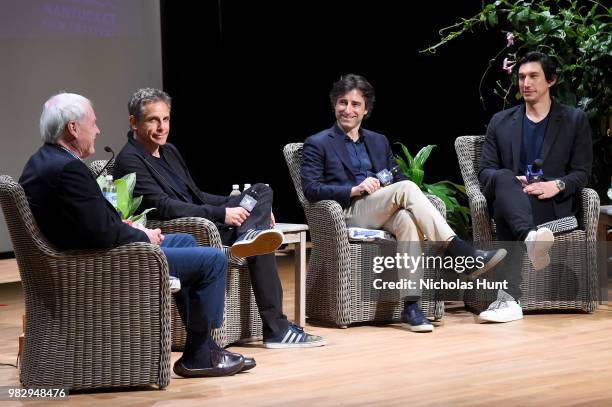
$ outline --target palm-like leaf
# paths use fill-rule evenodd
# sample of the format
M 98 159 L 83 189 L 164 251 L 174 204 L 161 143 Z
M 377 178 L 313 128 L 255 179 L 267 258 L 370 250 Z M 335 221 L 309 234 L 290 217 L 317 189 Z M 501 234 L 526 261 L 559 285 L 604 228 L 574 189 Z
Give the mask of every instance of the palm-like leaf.
M 428 158 L 431 153 L 431 151 L 437 146 L 435 145 L 429 145 L 424 147 L 417 153 L 417 154 L 414 159 L 415 163 L 415 165 L 419 167 L 419 168 L 423 168 L 425 162 Z
M 410 168 L 406 174 L 407 177 L 411 180 L 420 188 L 422 187 L 423 183 L 424 176 L 424 172 L 422 169 L 414 168 Z
M 399 142 L 396 142 L 396 144 L 398 144 L 401 146 L 402 150 L 408 161 L 408 165 L 409 167 L 413 167 L 414 165 L 414 160 L 412 156 L 405 145 Z
M 125 179 L 121 178 L 114 181 L 115 185 L 117 188 L 117 208 L 121 213 L 122 219 L 126 219 L 130 216 L 131 212 L 130 196 L 129 191 L 128 184 Z
M 405 158 L 398 155 L 395 156 L 396 161 L 404 174 L 418 186 L 423 191 L 436 196 L 444 202 L 447 212 L 447 219 L 450 226 L 459 234 L 465 238 L 469 237 L 469 217 L 470 211 L 467 207 L 462 205 L 457 197 L 465 198 L 465 187 L 447 180 L 439 181 L 432 184 L 428 184 L 424 183 L 424 165 L 436 145 L 429 145 L 424 147 L 413 157 L 408 150 L 406 146 L 398 142 L 402 149 L 403 154 Z

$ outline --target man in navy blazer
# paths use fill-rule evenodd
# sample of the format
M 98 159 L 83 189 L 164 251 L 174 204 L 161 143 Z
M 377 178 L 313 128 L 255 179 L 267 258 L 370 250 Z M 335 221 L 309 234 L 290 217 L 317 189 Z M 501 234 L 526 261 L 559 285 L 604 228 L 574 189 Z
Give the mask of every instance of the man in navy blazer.
M 544 269 L 550 262 L 549 252 L 554 240 L 551 230 L 537 225 L 574 214 L 578 211 L 578 192 L 588 184 L 592 163 L 592 147 L 591 132 L 587 117 L 582 111 L 553 101 L 550 93 L 557 80 L 556 66 L 548 56 L 539 52 L 529 52 L 519 60 L 516 66 L 520 91 L 524 100 L 523 104 L 500 112 L 493 116 L 488 127 L 482 153 L 479 174 L 479 180 L 496 224 L 496 232 L 500 241 L 524 241 L 528 255 L 535 270 Z M 479 316 L 484 321 L 503 322 L 522 318 L 522 311 L 517 301 L 521 295 L 520 251 L 516 251 L 507 274 L 509 285 L 507 292 L 499 291 L 498 300 Z M 533 183 L 527 167 L 535 164 L 543 170 L 543 175 Z
M 345 144 L 345 134 L 336 122 L 333 126 L 312 136 L 305 141 L 304 156 L 304 164 L 301 170 L 302 183 L 304 192 L 307 199 L 314 202 L 321 200 L 329 199 L 337 201 L 343 208 L 347 208 L 351 202 L 351 188 L 358 184 L 351 160 Z M 371 176 L 385 169 L 391 169 L 397 165 L 387 138 L 381 134 L 365 129 L 361 129 L 361 136 L 371 162 Z M 407 180 L 407 176 L 400 172 L 396 175 L 396 181 Z M 312 159 L 310 155 L 315 153 L 324 160 Z
M 211 328 L 221 326 L 223 320 L 224 300 L 226 280 L 226 258 L 222 251 L 208 247 L 198 247 L 193 237 L 186 234 L 163 235 L 160 230 L 133 226 L 124 223 L 116 210 L 104 197 L 88 166 L 81 160 L 95 153 L 95 139 L 100 132 L 96 124 L 96 117 L 90 101 L 82 96 L 68 93 L 61 93 L 52 97 L 45 103 L 40 122 L 40 130 L 44 144 L 29 160 L 19 181 L 24 190 L 36 221 L 45 237 L 59 249 L 108 249 L 134 242 L 146 242 L 160 246 L 168 261 L 170 275 L 180 279 L 182 288 L 175 296 L 177 306 L 187 328 L 187 337 L 184 354 L 174 365 L 175 373 L 184 377 L 226 376 L 254 367 L 255 360 L 220 349 L 210 334 Z
M 471 258 L 479 262 L 469 270 L 473 279 L 494 267 L 507 254 L 504 249 L 485 252 L 475 249 L 458 238 L 455 233 L 415 183 L 406 179 L 403 174 L 398 174 L 393 184 L 385 186 L 381 184 L 376 174 L 385 169 L 390 170 L 396 166 L 387 138 L 380 134 L 361 128 L 361 123 L 372 111 L 375 98 L 374 89 L 366 79 L 358 75 L 348 74 L 334 84 L 330 93 L 330 101 L 336 115 L 336 122 L 333 126 L 310 137 L 304 142 L 301 175 L 303 191 L 308 200 L 312 202 L 329 199 L 337 201 L 343 207 L 347 226 L 387 230 L 398 238 L 398 253 L 411 256 L 415 262 L 422 256 L 421 242 L 425 240 L 442 243 L 451 259 Z M 403 322 L 414 332 L 431 332 L 434 328 L 425 317 L 418 306 L 421 289 L 400 292 L 404 300 Z M 419 287 L 420 269 L 411 270 L 410 274 L 400 273 L 400 282 L 405 278 Z

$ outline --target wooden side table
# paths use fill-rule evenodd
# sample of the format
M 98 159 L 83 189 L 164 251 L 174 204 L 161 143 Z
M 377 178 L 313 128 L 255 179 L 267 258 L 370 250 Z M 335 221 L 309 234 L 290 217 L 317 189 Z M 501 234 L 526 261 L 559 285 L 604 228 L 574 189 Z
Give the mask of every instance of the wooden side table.
M 294 258 L 295 276 L 295 306 L 294 310 L 295 314 L 295 323 L 304 326 L 305 322 L 306 268 L 306 233 L 308 230 L 308 226 L 304 224 L 276 223 L 275 228 L 283 232 L 284 236 L 283 244 L 287 244 L 291 243 L 295 244 Z
M 612 253 L 608 253 L 608 247 L 610 244 L 606 242 L 607 236 L 607 231 L 608 227 L 612 227 L 612 205 L 600 206 L 600 213 L 597 232 L 598 256 L 598 260 L 600 295 L 600 304 L 608 304 L 608 289 L 607 285 L 608 281 L 608 258 Z

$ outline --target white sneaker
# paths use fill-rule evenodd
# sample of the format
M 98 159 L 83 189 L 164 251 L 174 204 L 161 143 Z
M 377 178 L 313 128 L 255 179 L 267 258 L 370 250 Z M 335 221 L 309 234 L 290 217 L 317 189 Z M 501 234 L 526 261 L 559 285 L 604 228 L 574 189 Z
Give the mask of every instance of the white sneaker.
M 508 294 L 501 290 L 498 291 L 498 299 L 491 304 L 486 311 L 484 311 L 479 314 L 479 318 L 481 322 L 496 322 L 503 323 L 523 319 L 522 307 Z
M 548 266 L 550 262 L 549 250 L 550 250 L 554 242 L 554 235 L 550 229 L 544 227 L 534 231 L 530 231 L 526 238 L 525 243 L 528 256 L 536 272 Z

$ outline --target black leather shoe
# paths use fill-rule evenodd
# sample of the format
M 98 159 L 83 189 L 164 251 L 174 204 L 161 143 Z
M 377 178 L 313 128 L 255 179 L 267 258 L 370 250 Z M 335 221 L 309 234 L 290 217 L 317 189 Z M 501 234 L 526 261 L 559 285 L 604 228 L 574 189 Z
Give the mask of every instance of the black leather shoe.
M 242 370 L 239 372 L 243 372 L 252 369 L 252 368 L 256 367 L 256 362 L 254 358 L 248 357 L 244 357 L 244 364 Z
M 501 249 L 486 251 L 480 250 L 476 250 L 476 257 L 482 257 L 483 266 L 479 268 L 475 267 L 471 270 L 466 270 L 466 274 L 472 279 L 478 278 L 479 276 L 492 269 L 502 260 L 504 259 L 507 253 L 506 249 L 501 248 Z
M 244 360 L 244 364 L 242 368 L 239 373 L 249 370 L 255 367 L 256 367 L 256 363 L 255 359 L 250 357 L 246 357 L 242 355 L 235 353 L 232 354 L 239 356 L 242 356 Z
M 245 364 L 244 356 L 223 350 L 211 350 L 211 357 L 212 367 L 204 368 L 188 368 L 183 363 L 182 357 L 175 363 L 173 369 L 174 373 L 180 376 L 189 378 L 196 377 L 207 377 L 230 376 L 242 370 Z

